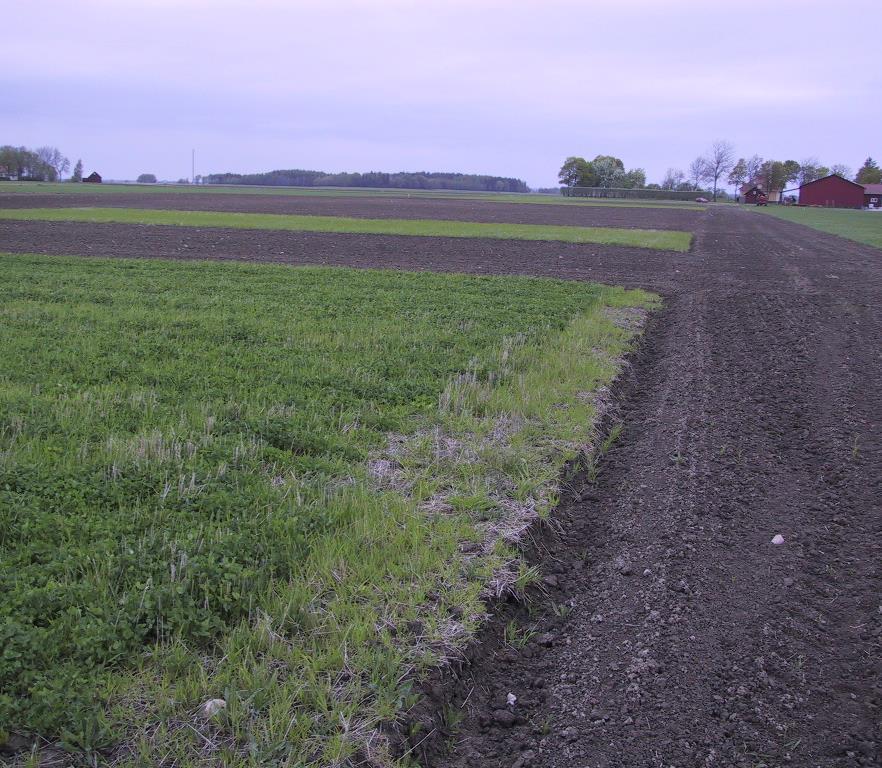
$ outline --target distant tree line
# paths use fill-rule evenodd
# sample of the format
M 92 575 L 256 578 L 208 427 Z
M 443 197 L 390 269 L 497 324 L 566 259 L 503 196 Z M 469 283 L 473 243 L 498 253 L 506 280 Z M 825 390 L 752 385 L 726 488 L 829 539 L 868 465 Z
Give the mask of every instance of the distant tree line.
M 766 191 L 781 190 L 791 184 L 802 185 L 831 174 L 836 174 L 861 184 L 882 183 L 882 170 L 870 156 L 854 176 L 848 166 L 837 164 L 827 167 L 812 157 L 801 161 L 765 159 L 757 155 L 736 159 L 735 149 L 728 141 L 718 140 L 713 143 L 707 152 L 696 158 L 685 172 L 681 169 L 669 168 L 661 182 L 647 184 L 644 169 L 638 168 L 627 171 L 621 159 L 611 156 L 599 155 L 590 161 L 574 156 L 567 158 L 558 174 L 562 187 L 579 187 L 656 190 L 683 192 L 704 192 L 716 199 L 727 194 L 722 187 L 726 184 L 734 186 L 739 193 L 742 187 L 756 185 Z
M 0 145 L 0 177 L 7 179 L 42 181 L 57 181 L 70 169 L 70 161 L 55 147 L 44 146 L 33 150 L 23 146 Z M 82 165 L 80 161 L 76 164 L 79 168 L 81 179 Z
M 425 172 L 409 172 L 387 173 L 381 172 L 329 174 L 321 171 L 290 169 L 251 174 L 218 173 L 206 175 L 203 180 L 209 184 L 233 184 L 275 186 L 316 186 L 394 188 L 433 190 L 458 190 L 500 192 L 526 192 L 530 190 L 524 181 L 514 178 L 472 174 Z
M 882 183 L 882 171 L 870 156 L 854 176 L 850 167 L 843 164 L 824 165 L 815 157 L 806 158 L 801 161 L 789 160 L 764 159 L 758 155 L 735 159 L 734 147 L 726 141 L 716 141 L 709 152 L 695 159 L 690 167 L 690 177 L 708 183 L 716 197 L 719 183 L 723 180 L 740 192 L 744 186 L 757 186 L 767 192 L 783 190 L 789 186 L 801 186 L 832 174 L 861 184 Z

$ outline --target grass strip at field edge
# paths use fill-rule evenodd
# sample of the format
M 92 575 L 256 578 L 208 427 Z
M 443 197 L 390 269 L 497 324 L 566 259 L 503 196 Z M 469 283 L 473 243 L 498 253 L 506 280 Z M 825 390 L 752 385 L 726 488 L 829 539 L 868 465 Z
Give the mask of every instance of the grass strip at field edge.
M 685 252 L 690 248 L 692 236 L 689 232 L 664 230 L 472 222 L 422 219 L 366 219 L 343 217 L 246 213 L 85 207 L 81 208 L 45 208 L 0 210 L 0 219 L 175 226 L 201 228 L 221 228 L 404 236 L 506 239 L 624 246 Z

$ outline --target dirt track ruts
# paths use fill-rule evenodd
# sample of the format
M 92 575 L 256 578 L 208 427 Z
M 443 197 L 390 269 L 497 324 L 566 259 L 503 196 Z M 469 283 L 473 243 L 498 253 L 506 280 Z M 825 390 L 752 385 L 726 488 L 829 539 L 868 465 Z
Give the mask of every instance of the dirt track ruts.
M 457 745 L 450 756 L 426 755 L 432 766 L 595 768 L 745 766 L 879 766 L 882 762 L 882 316 L 882 252 L 747 212 L 714 211 L 705 218 L 694 249 L 697 268 L 668 299 L 668 308 L 653 320 L 626 387 L 622 408 L 623 435 L 600 466 L 600 475 L 564 500 L 555 518 L 559 527 L 539 544 L 550 604 L 541 618 L 521 617 L 537 634 L 522 651 L 503 644 L 500 625 L 490 629 L 480 656 L 458 685 L 459 701 L 467 700 L 465 720 L 450 737 Z M 784 545 L 770 544 L 780 532 Z
M 882 252 L 753 212 L 715 208 L 701 217 L 693 250 L 686 254 L 562 244 L 224 231 L 12 222 L 0 224 L 0 250 L 117 255 L 177 255 L 477 272 L 513 272 L 645 286 L 664 293 L 667 307 L 653 319 L 623 387 L 620 412 L 624 433 L 603 461 L 594 483 L 587 478 L 561 501 L 553 528 L 540 542 L 547 600 L 532 616 L 514 605 L 508 611 L 536 633 L 521 649 L 504 645 L 500 623 L 491 624 L 478 655 L 457 686 L 466 714 L 457 729 L 416 738 L 432 766 L 591 768 L 746 766 L 877 766 L 882 764 L 882 361 Z M 446 756 L 436 749 L 449 741 L 455 748 Z M 784 545 L 769 543 L 780 532 Z
M 641 207 L 609 204 L 587 205 L 569 203 L 510 203 L 471 199 L 379 196 L 347 197 L 213 193 L 116 192 L 112 193 L 40 194 L 0 193 L 0 208 L 75 207 L 123 207 L 155 209 L 336 216 L 363 218 L 430 219 L 504 223 L 663 229 L 691 231 L 701 217 L 701 209 L 678 208 L 673 206 Z

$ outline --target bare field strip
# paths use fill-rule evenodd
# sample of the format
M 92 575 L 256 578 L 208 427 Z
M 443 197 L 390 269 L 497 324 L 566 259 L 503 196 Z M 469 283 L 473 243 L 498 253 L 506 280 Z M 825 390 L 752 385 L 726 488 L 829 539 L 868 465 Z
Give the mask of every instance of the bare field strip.
M 699 209 L 652 207 L 645 208 L 604 205 L 587 206 L 559 205 L 525 205 L 508 202 L 497 202 L 476 198 L 447 198 L 372 196 L 353 196 L 349 197 L 219 194 L 201 192 L 179 193 L 133 193 L 123 188 L 114 193 L 44 194 L 0 194 L 0 209 L 71 207 L 112 207 L 152 209 L 339 216 L 362 218 L 422 219 L 574 226 L 598 226 L 692 231 L 704 213 Z
M 355 198 L 393 198 L 439 200 L 464 200 L 503 203 L 546 205 L 618 207 L 655 207 L 703 210 L 707 205 L 688 201 L 602 199 L 574 198 L 548 194 L 475 192 L 450 190 L 424 190 L 392 188 L 386 189 L 358 188 L 310 188 L 234 185 L 216 185 L 122 184 L 107 183 L 100 185 L 38 182 L 34 183 L 0 182 L 0 197 L 45 194 L 57 196 L 132 194 L 142 196 L 169 194 L 174 196 L 207 194 L 212 196 L 233 195 L 259 196 Z
M 224 228 L 280 231 L 399 235 L 418 237 L 478 238 L 587 243 L 682 251 L 688 250 L 692 237 L 690 232 L 662 230 L 472 222 L 414 219 L 367 219 L 344 217 L 233 213 L 226 212 L 178 211 L 112 208 L 30 208 L 0 210 L 0 219 L 13 220 L 68 221 L 98 224 L 109 223 L 177 226 L 193 228 Z
M 668 293 L 676 290 L 687 273 L 703 266 L 693 253 L 563 242 L 451 238 L 418 238 L 397 236 L 221 229 L 196 229 L 183 227 L 0 220 L 0 251 L 134 258 L 172 258 L 182 260 L 211 260 L 381 268 L 478 274 L 518 274 L 604 282 L 636 287 L 650 286 Z

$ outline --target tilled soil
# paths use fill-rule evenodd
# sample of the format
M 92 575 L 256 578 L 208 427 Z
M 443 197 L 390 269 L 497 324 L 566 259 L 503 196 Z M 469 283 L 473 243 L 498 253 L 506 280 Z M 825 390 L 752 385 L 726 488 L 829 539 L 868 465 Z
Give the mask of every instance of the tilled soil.
M 643 286 L 663 293 L 667 307 L 654 317 L 620 391 L 621 436 L 593 474 L 583 475 L 565 498 L 535 547 L 546 598 L 531 606 L 503 605 L 452 688 L 435 691 L 438 716 L 414 740 L 415 753 L 432 766 L 547 767 L 882 766 L 882 309 L 882 252 L 760 214 L 716 208 L 702 215 L 690 254 L 563 244 L 229 231 L 10 222 L 0 223 L 0 250 L 115 255 L 194 256 L 458 271 L 533 274 Z
M 459 680 L 454 706 L 464 706 L 465 719 L 449 737 L 455 746 L 450 755 L 426 755 L 433 766 L 577 767 L 690 766 L 882 766 L 882 309 L 882 252 L 758 215 L 720 211 L 707 215 L 693 250 L 702 267 L 690 273 L 653 322 L 624 389 L 621 439 L 600 465 L 600 475 L 565 500 L 540 546 L 547 603 L 537 616 L 521 616 L 521 628 L 537 633 L 522 648 L 505 644 L 500 622 L 489 629 L 474 663 Z
M 228 260 L 490 274 L 542 275 L 567 279 L 598 280 L 637 287 L 657 279 L 664 285 L 674 285 L 682 272 L 695 262 L 695 255 L 639 248 L 554 242 L 469 238 L 446 238 L 232 229 L 142 225 L 0 220 L 0 251 L 97 256 Z
M 472 199 L 379 196 L 371 197 L 350 197 L 236 194 L 230 193 L 144 193 L 120 191 L 112 193 L 40 194 L 0 193 L 0 208 L 77 207 L 120 207 L 155 209 L 336 216 L 363 218 L 431 219 L 483 222 L 683 230 L 692 230 L 702 215 L 702 210 L 660 206 L 652 207 L 539 203 L 509 203 Z

